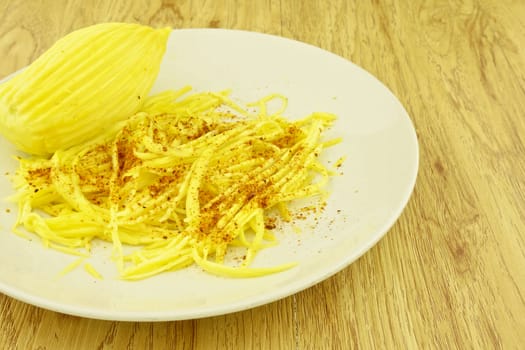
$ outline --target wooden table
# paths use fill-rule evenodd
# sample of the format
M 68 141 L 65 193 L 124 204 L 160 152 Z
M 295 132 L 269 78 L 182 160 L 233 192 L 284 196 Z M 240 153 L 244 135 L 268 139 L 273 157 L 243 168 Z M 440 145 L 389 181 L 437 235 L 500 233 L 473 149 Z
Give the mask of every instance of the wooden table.
M 79 27 L 106 21 L 131 21 L 157 26 L 234 28 L 264 32 L 301 40 L 341 55 L 370 71 L 388 86 L 406 107 L 416 126 L 421 152 L 419 177 L 412 199 L 400 219 L 383 240 L 357 262 L 328 280 L 286 299 L 247 311 L 207 319 L 156 323 L 128 323 L 84 319 L 39 309 L 0 294 L 0 349 L 100 349 L 105 348 L 166 349 L 251 349 L 335 349 L 340 348 L 383 349 L 435 348 L 517 349 L 525 346 L 525 1 L 389 1 L 302 0 L 230 1 L 123 1 L 4 1 L 0 3 L 0 78 L 30 63 L 58 38 Z

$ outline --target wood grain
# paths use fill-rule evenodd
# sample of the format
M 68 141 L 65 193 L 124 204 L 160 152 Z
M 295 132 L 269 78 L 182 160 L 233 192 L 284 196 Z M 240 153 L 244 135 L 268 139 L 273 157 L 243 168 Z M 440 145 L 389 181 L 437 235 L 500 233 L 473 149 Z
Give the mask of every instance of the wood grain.
M 333 277 L 292 297 L 251 310 L 213 318 L 177 322 L 133 323 L 90 320 L 43 310 L 0 294 L 0 349 L 223 349 L 321 349 L 423 348 L 519 349 L 525 346 L 525 56 L 525 1 L 480 1 L 431 0 L 413 1 L 376 0 L 372 1 L 314 1 L 292 0 L 236 1 L 95 1 L 48 0 L 25 2 L 0 1 L 0 78 L 7 75 L 31 62 L 61 36 L 75 29 L 98 22 L 121 21 L 178 27 L 219 27 L 252 30 L 285 36 L 310 43 L 344 56 L 371 72 L 387 85 L 406 107 L 416 127 L 420 145 L 420 171 L 413 197 L 402 216 L 386 237 L 361 259 Z

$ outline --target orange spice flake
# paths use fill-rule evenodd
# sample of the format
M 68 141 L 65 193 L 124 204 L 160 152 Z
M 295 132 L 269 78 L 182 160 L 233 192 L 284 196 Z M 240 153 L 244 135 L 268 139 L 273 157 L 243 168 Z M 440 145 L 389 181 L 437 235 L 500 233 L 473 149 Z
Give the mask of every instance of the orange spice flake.
M 34 180 L 39 178 L 42 179 L 49 180 L 50 178 L 51 172 L 51 168 L 35 168 L 37 169 L 32 169 L 27 172 L 27 180 L 29 181 Z
M 265 221 L 265 228 L 269 230 L 275 229 L 277 226 L 277 221 L 275 217 L 267 217 Z

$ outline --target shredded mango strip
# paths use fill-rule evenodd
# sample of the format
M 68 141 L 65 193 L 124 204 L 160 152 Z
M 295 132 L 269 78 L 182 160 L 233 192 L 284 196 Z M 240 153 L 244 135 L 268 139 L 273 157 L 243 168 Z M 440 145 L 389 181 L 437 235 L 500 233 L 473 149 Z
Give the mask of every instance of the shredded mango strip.
M 89 274 L 95 278 L 100 280 L 103 279 L 102 275 L 90 264 L 89 263 L 85 263 L 84 266 L 84 270 L 89 273 Z
M 270 210 L 277 209 L 283 220 L 290 220 L 291 215 L 287 205 L 291 200 L 326 194 L 324 189 L 332 173 L 318 160 L 322 152 L 341 140 L 323 140 L 322 134 L 336 119 L 329 113 L 315 113 L 294 122 L 282 117 L 288 100 L 280 95 L 271 95 L 251 104 L 258 107 L 257 113 L 252 113 L 229 98 L 229 92 L 187 94 L 192 88 L 186 87 L 178 91 L 167 91 L 146 99 L 141 111 L 129 119 L 115 136 L 102 135 L 86 144 L 55 152 L 50 159 L 37 157 L 21 159 L 15 183 L 18 192 L 14 197 L 20 208 L 17 224 L 40 236 L 46 246 L 83 257 L 90 249 L 93 238 L 113 243 L 113 257 L 122 278 L 132 280 L 141 279 L 194 264 L 211 273 L 231 277 L 252 277 L 281 271 L 293 267 L 294 263 L 262 268 L 250 267 L 259 250 L 277 244 L 268 227 Z M 225 257 L 231 245 L 246 249 L 243 261 L 237 266 L 225 263 Z M 267 104 L 276 99 L 283 103 L 275 113 L 269 114 Z M 124 246 L 136 246 L 132 254 L 124 255 Z M 101 278 L 88 264 L 85 269 L 95 277 Z
M 85 257 L 80 257 L 68 265 L 61 271 L 59 272 L 58 276 L 62 276 L 70 272 L 79 266 L 85 259 Z

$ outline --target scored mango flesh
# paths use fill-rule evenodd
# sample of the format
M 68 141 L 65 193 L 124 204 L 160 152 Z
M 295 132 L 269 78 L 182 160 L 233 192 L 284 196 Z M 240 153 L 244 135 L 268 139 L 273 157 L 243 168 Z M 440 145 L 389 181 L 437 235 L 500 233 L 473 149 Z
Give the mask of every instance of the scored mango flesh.
M 155 29 L 144 25 L 121 23 L 104 23 L 80 29 L 69 34 L 57 41 L 54 45 L 22 72 L 6 82 L 0 85 L 0 133 L 20 150 L 30 154 L 46 156 L 92 139 L 100 134 L 116 128 L 118 122 L 125 120 L 138 111 L 156 80 L 171 28 Z

